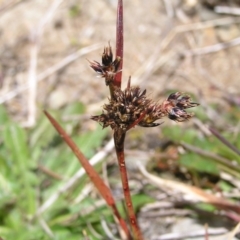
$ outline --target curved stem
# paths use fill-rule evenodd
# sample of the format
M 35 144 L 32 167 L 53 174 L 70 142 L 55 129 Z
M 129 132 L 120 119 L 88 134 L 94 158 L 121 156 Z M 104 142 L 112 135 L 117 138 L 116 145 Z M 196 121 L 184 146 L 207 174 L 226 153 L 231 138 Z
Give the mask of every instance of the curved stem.
M 120 172 L 122 182 L 122 186 L 124 194 L 125 202 L 128 213 L 129 218 L 132 231 L 133 231 L 134 239 L 139 240 L 143 240 L 143 237 L 141 233 L 140 229 L 138 225 L 133 206 L 129 187 L 128 180 L 127 171 L 125 162 L 124 149 L 124 142 L 126 133 L 123 129 L 119 129 L 114 132 L 114 138 L 116 153 L 117 155 Z

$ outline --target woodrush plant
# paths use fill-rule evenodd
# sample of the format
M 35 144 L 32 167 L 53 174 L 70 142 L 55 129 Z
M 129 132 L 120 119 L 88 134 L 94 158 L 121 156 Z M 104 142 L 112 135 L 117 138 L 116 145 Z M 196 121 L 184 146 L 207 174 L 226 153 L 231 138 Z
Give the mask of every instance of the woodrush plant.
M 126 207 L 132 232 L 129 232 L 127 225 L 120 215 L 116 207 L 116 204 L 110 190 L 106 185 L 101 178 L 81 152 L 76 145 L 51 115 L 45 111 L 45 113 L 53 125 L 69 146 L 77 157 L 88 175 L 94 184 L 113 211 L 126 235 L 127 239 L 132 239 L 132 235 L 135 240 L 143 240 L 143 236 L 138 225 L 132 202 L 131 196 L 129 188 L 127 171 L 125 162 L 124 147 L 125 138 L 128 131 L 136 126 L 145 127 L 158 127 L 161 123 L 155 122 L 165 117 L 178 122 L 183 122 L 188 120 L 194 115 L 185 110 L 199 105 L 199 104 L 191 101 L 190 97 L 179 92 L 170 94 L 167 99 L 160 104 L 147 97 L 146 90 L 141 90 L 140 86 L 131 86 L 131 77 L 129 77 L 126 89 L 121 90 L 123 55 L 123 7 L 122 0 L 118 0 L 117 16 L 116 47 L 116 56 L 114 60 L 111 46 L 105 47 L 102 55 L 102 59 L 101 63 L 94 61 L 89 61 L 91 68 L 99 74 L 105 81 L 106 86 L 109 87 L 110 95 L 108 103 L 103 106 L 102 114 L 96 116 L 92 116 L 91 119 L 101 124 L 103 128 L 110 127 L 113 131 L 113 135 L 116 153 L 118 161 Z

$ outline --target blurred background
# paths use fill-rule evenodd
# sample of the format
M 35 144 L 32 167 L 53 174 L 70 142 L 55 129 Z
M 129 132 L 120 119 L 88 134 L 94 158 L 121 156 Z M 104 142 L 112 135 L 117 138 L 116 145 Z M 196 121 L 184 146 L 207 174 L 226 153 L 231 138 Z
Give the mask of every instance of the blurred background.
M 81 167 L 67 146 L 61 139 L 43 114 L 43 109 L 49 110 L 72 137 L 87 157 L 97 161 L 95 167 L 110 186 L 123 214 L 121 182 L 111 140 L 112 134 L 110 129 L 102 129 L 96 122 L 89 120 L 91 116 L 101 113 L 101 107 L 108 101 L 109 93 L 104 81 L 91 70 L 88 60 L 100 61 L 104 46 L 110 43 L 115 53 L 116 18 L 117 0 L 0 0 L 0 186 L 0 235 L 4 240 L 19 239 L 121 239 L 117 226 L 112 214 L 85 175 L 78 172 Z M 132 84 L 147 90 L 147 95 L 160 103 L 172 92 L 180 91 L 190 95 L 200 106 L 192 110 L 196 117 L 185 123 L 176 123 L 167 119 L 163 120 L 164 124 L 156 128 L 143 128 L 137 127 L 129 132 L 126 141 L 126 153 L 132 194 L 140 225 L 146 239 L 187 239 L 191 237 L 204 239 L 206 233 L 204 223 L 209 225 L 209 239 L 226 239 L 227 234 L 238 235 L 231 232 L 240 219 L 238 206 L 240 183 L 240 141 L 239 137 L 240 125 L 240 82 L 239 77 L 240 55 L 240 1 L 196 0 L 133 0 L 124 2 L 124 34 L 123 89 L 126 85 L 128 77 L 132 76 Z M 207 196 L 204 204 L 202 198 L 205 192 L 195 195 L 199 189 L 226 201 L 223 209 L 209 204 L 211 196 Z M 151 182 L 148 176 L 139 170 L 136 163 L 140 160 L 145 170 L 161 179 L 156 183 Z M 227 209 L 230 200 L 236 208 L 234 214 Z M 98 157 L 97 152 L 104 153 L 103 157 Z

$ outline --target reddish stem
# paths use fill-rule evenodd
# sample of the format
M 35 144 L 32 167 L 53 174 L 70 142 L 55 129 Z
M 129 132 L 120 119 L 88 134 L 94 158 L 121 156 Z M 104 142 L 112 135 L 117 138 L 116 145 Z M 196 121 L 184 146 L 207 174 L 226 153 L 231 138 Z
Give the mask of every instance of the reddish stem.
M 129 126 L 127 130 L 128 130 L 134 127 L 141 121 L 142 121 L 146 114 L 146 111 L 143 111 L 139 118 Z
M 98 190 L 101 195 L 105 200 L 107 204 L 111 207 L 114 214 L 117 218 L 119 221 L 119 223 L 122 228 L 126 234 L 129 239 L 130 235 L 130 234 L 127 226 L 125 222 L 121 217 L 117 209 L 115 201 L 110 190 L 96 171 L 85 157 L 78 147 L 77 146 L 64 130 L 52 116 L 46 111 L 44 111 L 45 114 L 54 127 L 70 148 L 77 158 L 91 180 L 92 182 Z
M 128 180 L 127 171 L 125 162 L 124 149 L 124 142 L 126 133 L 124 130 L 120 129 L 114 132 L 114 137 L 116 153 L 117 155 L 120 172 L 122 182 L 122 186 L 124 194 L 125 202 L 128 213 L 129 218 L 132 231 L 133 231 L 134 239 L 139 240 L 143 240 L 143 237 L 141 233 L 140 229 L 138 225 L 133 206 L 129 187 Z
M 119 69 L 122 70 L 123 62 L 123 4 L 122 0 L 120 0 L 118 1 L 117 14 L 117 20 L 116 27 L 117 25 L 116 34 L 116 56 L 120 57 L 121 59 Z M 122 72 L 123 71 L 120 71 L 116 74 L 113 85 L 118 87 L 121 88 Z

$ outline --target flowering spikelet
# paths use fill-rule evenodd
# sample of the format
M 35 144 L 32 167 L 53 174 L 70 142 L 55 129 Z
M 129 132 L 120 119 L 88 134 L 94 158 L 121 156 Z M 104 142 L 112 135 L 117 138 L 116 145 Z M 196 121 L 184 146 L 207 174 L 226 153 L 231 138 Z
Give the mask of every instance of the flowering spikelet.
M 169 96 L 162 104 L 162 109 L 167 112 L 169 119 L 181 122 L 185 121 L 189 119 L 193 116 L 193 113 L 189 113 L 185 111 L 185 109 L 195 107 L 199 105 L 198 103 L 191 102 L 191 98 L 187 95 L 182 95 L 182 93 L 181 92 L 177 92 L 169 95 Z
M 104 50 L 102 56 L 102 64 L 96 61 L 89 61 L 90 63 L 90 67 L 92 67 L 94 71 L 95 71 L 100 74 L 101 78 L 105 78 L 105 82 L 107 86 L 112 82 L 113 82 L 115 76 L 118 71 L 119 73 L 119 67 L 121 59 L 120 57 L 116 57 L 116 58 L 113 62 L 113 55 L 111 45 L 110 47 L 110 43 L 109 46 L 104 48 Z
M 122 91 L 120 88 L 115 88 L 113 96 L 110 100 L 109 98 L 109 103 L 103 106 L 103 113 L 99 116 L 93 116 L 92 119 L 99 122 L 104 127 L 111 126 L 112 129 L 116 129 L 121 128 L 125 130 L 139 118 L 141 114 L 145 109 L 145 107 L 149 105 L 150 100 L 146 98 L 146 90 L 141 91 L 139 87 L 131 87 L 130 84 L 130 78 L 126 89 Z
M 166 116 L 173 120 L 180 122 L 185 121 L 192 117 L 194 115 L 192 113 L 188 113 L 184 110 L 199 105 L 190 101 L 190 97 L 186 95 L 183 95 L 179 92 L 174 93 L 169 96 L 162 104 L 155 103 L 150 99 L 146 97 L 146 90 L 141 91 L 140 87 L 132 87 L 130 79 L 129 79 L 127 87 L 124 91 L 119 88 L 115 88 L 113 93 L 113 97 L 109 99 L 109 103 L 103 106 L 103 113 L 98 116 L 93 116 L 92 119 L 100 123 L 104 128 L 110 126 L 114 130 L 122 129 L 125 131 L 129 130 L 132 126 L 138 125 L 144 127 L 155 127 L 161 124 L 154 122 Z

